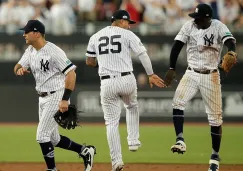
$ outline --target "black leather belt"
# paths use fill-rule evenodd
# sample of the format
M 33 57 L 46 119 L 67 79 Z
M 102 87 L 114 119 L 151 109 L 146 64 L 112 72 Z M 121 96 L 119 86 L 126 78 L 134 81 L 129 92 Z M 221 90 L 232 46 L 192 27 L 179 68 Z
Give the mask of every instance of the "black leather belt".
M 112 78 L 111 77 L 110 75 L 104 75 L 106 76 L 101 76 L 101 80 L 108 79 Z M 130 75 L 132 73 L 130 72 L 122 72 L 121 75 L 122 76 Z
M 219 71 L 217 69 L 209 70 L 200 70 L 193 68 L 189 67 L 186 69 L 191 70 L 198 73 L 203 74 L 208 74 L 213 73 Z
M 41 97 L 46 97 L 48 95 L 55 93 L 57 91 L 53 91 L 49 92 L 37 92 L 37 94 Z

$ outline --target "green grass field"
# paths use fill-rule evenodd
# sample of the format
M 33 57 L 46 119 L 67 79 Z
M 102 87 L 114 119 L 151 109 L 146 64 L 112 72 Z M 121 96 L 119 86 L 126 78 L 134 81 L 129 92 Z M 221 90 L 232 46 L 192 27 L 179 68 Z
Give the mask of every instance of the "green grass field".
M 155 125 L 140 125 L 140 139 L 142 143 L 142 148 L 140 148 L 138 152 L 135 153 L 129 152 L 126 139 L 126 128 L 124 125 L 120 126 L 120 130 L 122 143 L 123 158 L 125 163 L 191 163 L 189 164 L 197 163 L 199 164 L 204 163 L 208 163 L 208 160 L 211 153 L 211 144 L 210 127 L 206 125 L 190 126 L 185 126 L 184 135 L 186 139 L 187 151 L 184 155 L 173 154 L 170 150 L 171 145 L 175 142 L 174 128 L 168 125 L 161 126 Z M 0 132 L 1 137 L 0 144 L 0 162 L 43 162 L 43 160 L 40 148 L 38 144 L 35 140 L 36 132 L 36 126 L 30 125 L 26 126 L 13 126 L 0 125 Z M 94 125 L 85 125 L 75 130 L 67 131 L 60 128 L 61 133 L 69 137 L 73 140 L 80 143 L 94 144 L 97 148 L 97 154 L 95 158 L 95 162 L 108 163 L 110 159 L 105 130 L 105 126 L 101 125 Z M 243 140 L 243 127 L 227 125 L 223 127 L 223 135 L 220 155 L 222 159 L 221 164 L 243 164 L 243 152 L 241 147 Z M 80 160 L 75 153 L 56 148 L 55 153 L 57 162 L 80 162 Z

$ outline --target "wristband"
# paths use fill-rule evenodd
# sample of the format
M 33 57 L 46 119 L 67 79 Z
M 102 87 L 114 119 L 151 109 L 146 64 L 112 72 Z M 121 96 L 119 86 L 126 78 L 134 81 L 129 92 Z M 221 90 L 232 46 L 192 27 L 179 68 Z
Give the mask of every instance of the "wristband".
M 63 95 L 62 100 L 64 100 L 68 101 L 71 95 L 72 91 L 73 90 L 67 89 L 65 88 L 64 94 Z

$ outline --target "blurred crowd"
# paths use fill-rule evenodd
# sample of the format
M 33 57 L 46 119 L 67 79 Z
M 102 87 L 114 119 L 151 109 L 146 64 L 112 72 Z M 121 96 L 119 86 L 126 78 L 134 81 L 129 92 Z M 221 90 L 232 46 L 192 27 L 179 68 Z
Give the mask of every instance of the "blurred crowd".
M 213 7 L 214 13 L 213 17 L 220 20 L 229 26 L 234 31 L 241 31 L 243 28 L 243 0 L 0 0 L 0 30 L 9 34 L 15 34 L 18 29 L 26 24 L 29 19 L 37 19 L 43 22 L 46 26 L 46 32 L 56 35 L 69 35 L 77 31 L 79 25 L 85 23 L 85 22 L 96 23 L 104 21 L 109 21 L 111 16 L 116 9 L 125 9 L 130 13 L 133 20 L 137 21 L 140 28 L 140 31 L 145 32 L 148 30 L 155 33 L 159 31 L 166 34 L 173 34 L 177 32 L 185 21 L 189 20 L 188 13 L 192 11 L 198 3 L 208 3 Z

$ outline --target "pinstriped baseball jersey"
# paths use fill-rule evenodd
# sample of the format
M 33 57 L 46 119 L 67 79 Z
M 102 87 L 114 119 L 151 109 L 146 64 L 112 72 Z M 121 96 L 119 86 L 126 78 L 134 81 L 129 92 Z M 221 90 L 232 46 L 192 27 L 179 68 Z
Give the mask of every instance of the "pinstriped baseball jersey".
M 234 39 L 234 37 L 226 26 L 226 25 L 221 22 L 217 20 L 212 20 L 211 23 L 210 27 L 206 29 L 198 29 L 194 23 L 194 22 L 195 21 L 191 20 L 184 24 L 180 31 L 175 38 L 175 40 L 178 40 L 187 43 L 187 59 L 189 67 L 201 69 L 214 69 L 218 68 L 218 64 L 220 60 L 221 50 L 222 52 L 223 43 L 228 39 Z
M 133 71 L 132 61 L 131 56 L 131 49 L 136 56 L 146 51 L 145 47 L 143 45 L 138 37 L 134 33 L 129 30 L 114 26 L 107 26 L 95 34 L 91 37 L 88 44 L 86 56 L 91 57 L 96 57 L 98 61 L 99 67 L 99 74 L 100 76 L 120 73 L 123 72 Z
M 67 57 L 64 51 L 54 44 L 50 42 L 47 42 L 46 45 L 39 50 L 38 51 L 30 45 L 26 50 L 22 57 L 18 63 L 19 64 L 26 68 L 31 68 L 31 70 L 35 79 L 36 83 L 36 90 L 39 92 L 48 92 L 58 90 L 64 88 L 65 84 L 65 75 L 71 70 L 75 69 L 76 67 Z
M 126 119 L 128 136 L 127 139 L 129 147 L 133 146 L 137 147 L 141 145 L 139 138 L 139 114 L 137 98 L 137 88 L 136 79 L 132 72 L 133 70 L 131 52 L 132 52 L 137 56 L 142 53 L 147 51 L 138 37 L 130 31 L 116 26 L 108 26 L 98 32 L 91 37 L 88 44 L 86 56 L 89 57 L 96 57 L 99 65 L 99 76 L 106 76 L 107 79 L 101 79 L 100 93 L 101 97 L 101 101 L 107 132 L 107 138 L 109 146 L 111 159 L 113 168 L 118 163 L 123 163 L 122 158 L 119 130 L 118 129 L 121 111 L 121 101 L 123 102 L 126 109 Z

